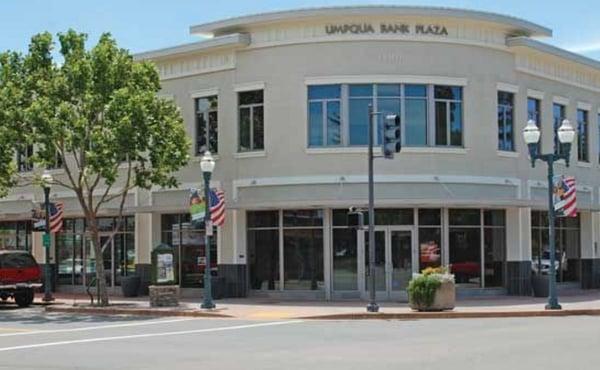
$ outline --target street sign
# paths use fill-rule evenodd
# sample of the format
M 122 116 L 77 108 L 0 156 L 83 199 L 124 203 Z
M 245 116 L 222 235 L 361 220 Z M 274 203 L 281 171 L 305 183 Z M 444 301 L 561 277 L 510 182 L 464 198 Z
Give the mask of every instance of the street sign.
M 42 240 L 43 242 L 43 246 L 46 248 L 50 248 L 51 245 L 50 234 L 43 234 Z

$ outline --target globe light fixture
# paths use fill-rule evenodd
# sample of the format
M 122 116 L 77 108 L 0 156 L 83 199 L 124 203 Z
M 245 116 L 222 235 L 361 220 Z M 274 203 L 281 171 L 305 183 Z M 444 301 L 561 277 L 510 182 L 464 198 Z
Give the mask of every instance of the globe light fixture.
M 529 120 L 526 126 L 523 131 L 523 136 L 524 140 L 527 145 L 533 144 L 537 144 L 539 141 L 541 134 L 539 129 L 533 120 Z
M 212 173 L 215 167 L 215 162 L 213 157 L 210 151 L 205 151 L 200 163 L 201 168 L 202 172 L 207 173 Z
M 562 121 L 562 125 L 559 127 L 558 132 L 558 136 L 560 143 L 565 144 L 570 144 L 573 142 L 575 135 L 575 131 L 573 127 L 570 122 L 566 119 Z

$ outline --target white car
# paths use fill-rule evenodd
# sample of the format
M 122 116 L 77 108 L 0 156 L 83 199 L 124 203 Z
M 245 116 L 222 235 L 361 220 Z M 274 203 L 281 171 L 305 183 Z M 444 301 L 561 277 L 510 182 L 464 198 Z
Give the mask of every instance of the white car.
M 549 251 L 544 251 L 539 261 L 536 257 L 532 261 L 532 272 L 538 275 L 538 270 L 541 270 L 541 275 L 548 275 L 550 268 L 550 255 Z M 567 268 L 566 259 L 566 255 L 563 251 L 562 255 L 557 250 L 555 260 L 555 270 L 558 275 L 560 268 L 564 272 Z

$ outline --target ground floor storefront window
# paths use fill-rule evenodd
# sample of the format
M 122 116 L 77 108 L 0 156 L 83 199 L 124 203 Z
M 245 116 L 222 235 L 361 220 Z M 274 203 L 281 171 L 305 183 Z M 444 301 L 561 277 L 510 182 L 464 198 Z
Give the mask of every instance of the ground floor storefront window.
M 450 270 L 454 275 L 457 283 L 465 286 L 482 287 L 502 286 L 504 278 L 505 244 L 505 216 L 503 210 L 451 209 L 448 211 L 449 237 L 448 248 L 449 254 L 448 263 Z
M 204 288 L 204 276 L 207 264 L 206 257 L 205 228 L 203 223 L 192 223 L 189 214 L 164 214 L 161 218 L 162 228 L 161 241 L 166 244 L 171 245 L 174 249 L 178 272 L 179 282 L 180 286 L 184 288 Z M 211 238 L 211 253 L 210 270 L 212 276 L 217 276 L 217 228 L 214 226 L 213 235 Z
M 64 219 L 62 230 L 56 236 L 57 283 L 64 285 L 84 285 L 89 283 L 91 279 L 95 278 L 97 259 L 83 218 Z M 112 217 L 106 217 L 98 220 L 100 235 L 100 242 L 104 247 L 103 256 L 106 286 L 118 286 L 122 277 L 135 273 L 135 222 L 133 216 L 125 216 L 118 231 L 111 240 L 111 236 L 118 220 Z
M 32 243 L 31 238 L 32 228 L 31 221 L 2 221 L 0 224 L 0 250 L 20 250 L 31 251 Z
M 323 227 L 323 210 L 280 210 L 276 211 L 247 211 L 247 239 L 250 288 L 254 290 L 324 290 Z
M 555 222 L 556 270 L 557 281 L 563 282 L 574 281 L 579 281 L 581 276 L 580 271 L 581 267 L 580 258 L 581 245 L 580 244 L 580 218 L 578 213 L 577 217 L 564 217 L 556 218 Z M 531 227 L 532 241 L 532 272 L 537 273 L 548 274 L 550 256 L 549 247 L 549 234 L 548 213 L 545 211 L 532 211 L 531 215 L 532 229 Z

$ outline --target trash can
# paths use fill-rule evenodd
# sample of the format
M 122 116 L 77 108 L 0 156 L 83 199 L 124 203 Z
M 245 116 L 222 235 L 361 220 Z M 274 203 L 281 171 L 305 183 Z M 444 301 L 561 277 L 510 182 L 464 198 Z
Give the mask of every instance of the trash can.
M 131 275 L 129 276 L 125 276 L 121 278 L 121 285 L 122 293 L 124 297 L 137 297 L 138 295 L 141 283 L 141 278 L 137 275 Z

